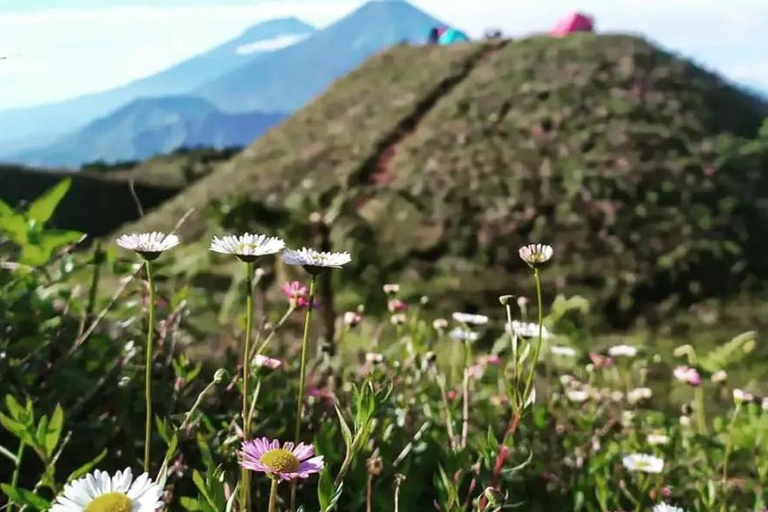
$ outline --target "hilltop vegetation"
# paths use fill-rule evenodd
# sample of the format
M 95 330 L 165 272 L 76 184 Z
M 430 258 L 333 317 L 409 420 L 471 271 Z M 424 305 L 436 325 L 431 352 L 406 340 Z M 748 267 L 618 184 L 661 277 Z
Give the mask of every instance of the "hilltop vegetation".
M 525 241 L 556 235 L 565 248 L 551 276 L 551 290 L 591 291 L 605 320 L 623 326 L 639 315 L 651 319 L 707 298 L 730 296 L 758 283 L 767 270 L 762 257 L 767 221 L 766 144 L 755 138 L 768 110 L 766 105 L 697 67 L 634 37 L 584 34 L 564 39 L 534 38 L 493 46 L 478 44 L 446 48 L 401 46 L 374 58 L 208 178 L 199 182 L 129 229 L 167 229 L 192 206 L 198 211 L 181 233 L 191 240 L 205 234 L 206 226 L 202 213 L 207 205 L 234 197 L 244 198 L 242 209 L 258 220 L 245 227 L 290 233 L 314 233 L 335 249 L 350 249 L 360 256 L 351 275 L 378 282 L 406 277 L 415 290 L 427 286 L 458 307 L 491 303 L 497 295 L 517 288 L 513 248 Z M 312 212 L 322 212 L 322 223 L 308 221 Z

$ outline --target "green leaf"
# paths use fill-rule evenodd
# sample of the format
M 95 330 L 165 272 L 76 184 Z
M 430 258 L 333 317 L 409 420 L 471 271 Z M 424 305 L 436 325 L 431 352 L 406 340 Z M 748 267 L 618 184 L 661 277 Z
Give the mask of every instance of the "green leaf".
M 16 399 L 16 398 L 9 394 L 5 398 L 5 402 L 11 416 L 13 418 L 24 423 L 26 418 L 25 409 L 21 405 Z
M 197 499 L 189 497 L 182 496 L 180 499 L 180 503 L 183 508 L 188 511 L 193 512 L 198 512 L 203 510 L 199 503 Z
M 31 434 L 23 424 L 3 414 L 0 414 L 0 424 L 19 439 L 30 446 L 34 446 L 35 441 Z
M 61 200 L 67 193 L 71 185 L 71 179 L 66 179 L 61 181 L 56 185 L 47 191 L 32 203 L 27 211 L 27 216 L 32 219 L 42 224 L 48 221 L 52 215 Z
M 71 473 L 67 479 L 67 483 L 68 482 L 78 479 L 87 474 L 95 467 L 106 457 L 107 453 L 107 449 L 105 448 L 94 458 L 89 461 Z
M 59 248 L 76 242 L 83 238 L 83 234 L 77 231 L 67 230 L 48 230 L 39 235 L 38 243 L 43 251 L 48 253 L 52 253 Z
M 15 214 L 14 210 L 5 202 L 1 200 L 0 201 L 0 217 L 3 217 Z
M 27 222 L 23 216 L 18 214 L 13 214 L 9 215 L 0 215 L 0 231 L 4 232 L 11 241 L 20 246 L 25 246 L 28 242 L 28 227 Z
M 44 511 L 49 509 L 51 505 L 49 501 L 33 493 L 33 492 L 6 484 L 1 484 L 0 487 L 7 496 L 14 502 L 34 508 L 36 510 Z
M 202 474 L 198 471 L 194 469 L 193 476 L 193 481 L 201 494 L 212 508 L 216 511 L 216 505 L 215 501 L 210 494 L 209 490 L 203 478 Z
M 49 421 L 47 415 L 43 415 L 40 419 L 38 424 L 36 433 L 35 438 L 35 443 L 32 445 L 39 453 L 46 454 L 45 446 L 45 442 L 48 431 L 48 427 Z
M 214 463 L 210 448 L 207 441 L 199 431 L 196 436 L 196 440 L 198 448 L 200 452 L 201 458 L 203 462 L 206 467 L 213 466 Z
M 337 402 L 334 405 L 337 415 L 339 419 L 339 423 L 342 431 L 342 435 L 344 439 L 348 451 L 352 448 L 353 440 L 352 434 L 348 425 L 344 418 L 342 413 Z
M 64 411 L 58 404 L 55 410 L 48 425 L 47 431 L 45 435 L 44 443 L 44 447 L 48 456 L 52 456 L 57 445 L 60 439 L 64 421 Z
M 334 485 L 333 478 L 328 470 L 322 472 L 318 482 L 318 500 L 320 504 L 320 512 L 327 512 L 333 509 L 341 497 L 343 483 L 337 489 Z
M 726 343 L 719 346 L 708 353 L 701 359 L 701 367 L 709 372 L 713 373 L 717 371 L 740 362 L 750 354 L 754 349 L 756 345 L 756 331 L 747 331 L 737 336 Z

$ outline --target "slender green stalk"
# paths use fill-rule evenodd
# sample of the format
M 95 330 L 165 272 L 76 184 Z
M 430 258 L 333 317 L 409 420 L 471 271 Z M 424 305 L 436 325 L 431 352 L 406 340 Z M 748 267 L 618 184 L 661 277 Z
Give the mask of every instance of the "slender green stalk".
M 305 388 L 307 356 L 311 321 L 313 310 L 316 279 L 315 275 L 312 275 L 310 282 L 307 311 L 306 311 L 303 337 L 302 342 L 302 347 L 300 367 L 300 377 L 297 404 L 296 415 L 295 433 L 294 438 L 297 444 L 300 439 L 300 433 L 303 407 L 303 401 Z
M 727 490 L 728 468 L 729 460 L 733 445 L 733 433 L 736 421 L 742 404 L 737 403 L 730 423 L 728 441 L 726 445 L 723 463 L 722 475 L 723 497 L 721 512 L 725 512 L 727 509 Z
M 21 440 L 16 456 L 16 462 L 14 470 L 12 476 L 11 485 L 14 489 L 17 486 L 24 452 L 25 447 L 25 443 Z M 7 511 L 10 512 L 13 510 L 13 505 L 14 503 L 9 496 L 9 499 Z
M 147 336 L 146 345 L 145 376 L 145 391 L 146 409 L 144 459 L 143 463 L 145 472 L 149 472 L 151 445 L 152 413 L 152 389 L 151 385 L 152 373 L 153 349 L 155 314 L 156 301 L 155 294 L 155 286 L 151 261 L 147 260 L 145 262 L 149 291 Z
M 445 417 L 446 427 L 450 442 L 451 448 L 452 450 L 456 451 L 456 438 L 453 425 L 453 421 L 451 417 L 449 404 L 447 399 L 445 385 L 440 376 L 435 373 L 435 379 L 440 389 Z
M 469 329 L 467 326 L 467 335 L 464 341 L 464 349 L 465 355 L 463 376 L 462 385 L 462 422 L 461 445 L 462 449 L 466 448 L 468 435 L 469 397 L 469 364 L 471 353 L 469 337 Z
M 278 493 L 278 486 L 279 480 L 276 478 L 272 478 L 270 491 L 269 504 L 268 512 L 276 512 L 276 505 Z
M 305 318 L 300 367 L 300 377 L 298 393 L 296 416 L 295 433 L 294 437 L 295 443 L 299 444 L 301 428 L 306 375 L 306 369 L 308 346 L 311 320 L 314 307 L 314 300 L 316 280 L 316 274 L 311 274 L 307 309 Z M 292 483 L 291 494 L 291 512 L 295 511 L 296 500 L 297 483 L 295 479 Z
M 512 329 L 512 317 L 511 306 L 507 300 L 505 307 L 507 318 L 507 327 L 511 340 L 513 360 L 514 376 L 515 385 L 514 388 L 515 402 L 518 408 L 522 407 L 522 403 L 520 403 L 519 390 L 520 373 L 519 362 L 518 338 Z
M 246 295 L 246 316 L 245 337 L 242 366 L 243 370 L 242 401 L 243 441 L 245 442 L 249 440 L 250 431 L 249 396 L 249 388 L 251 340 L 253 317 L 253 266 L 252 262 L 245 262 L 246 275 L 245 279 Z M 250 512 L 251 508 L 250 481 L 250 474 L 248 470 L 244 468 L 241 471 L 241 480 L 242 484 L 241 493 L 241 509 L 246 512 Z
M 699 434 L 703 435 L 707 435 L 707 427 L 705 409 L 704 391 L 701 386 L 697 386 L 694 391 L 694 398 L 696 406 L 695 408 L 697 424 Z
M 536 286 L 538 310 L 538 338 L 537 343 L 534 349 L 531 367 L 521 400 L 524 405 L 528 399 L 528 395 L 531 390 L 533 379 L 541 348 L 543 336 L 543 311 L 540 272 L 538 268 L 534 268 L 534 277 Z

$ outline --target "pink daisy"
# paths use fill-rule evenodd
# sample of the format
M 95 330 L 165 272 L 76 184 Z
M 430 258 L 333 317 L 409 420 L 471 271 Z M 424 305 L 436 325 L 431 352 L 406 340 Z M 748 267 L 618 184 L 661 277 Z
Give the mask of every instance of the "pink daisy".
M 320 472 L 324 467 L 323 456 L 314 456 L 314 446 L 301 443 L 295 445 L 291 442 L 284 443 L 281 448 L 279 440 L 271 440 L 267 438 L 260 438 L 242 443 L 241 460 L 241 466 L 249 470 L 266 473 L 270 477 L 288 481 L 300 478 L 308 478 L 311 474 Z

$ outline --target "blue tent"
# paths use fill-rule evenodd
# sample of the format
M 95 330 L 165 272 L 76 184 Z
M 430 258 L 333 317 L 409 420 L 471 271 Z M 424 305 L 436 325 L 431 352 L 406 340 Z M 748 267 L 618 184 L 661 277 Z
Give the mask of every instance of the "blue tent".
M 452 28 L 446 28 L 440 35 L 438 39 L 437 44 L 442 45 L 449 45 L 451 44 L 470 41 L 468 35 L 462 31 Z

